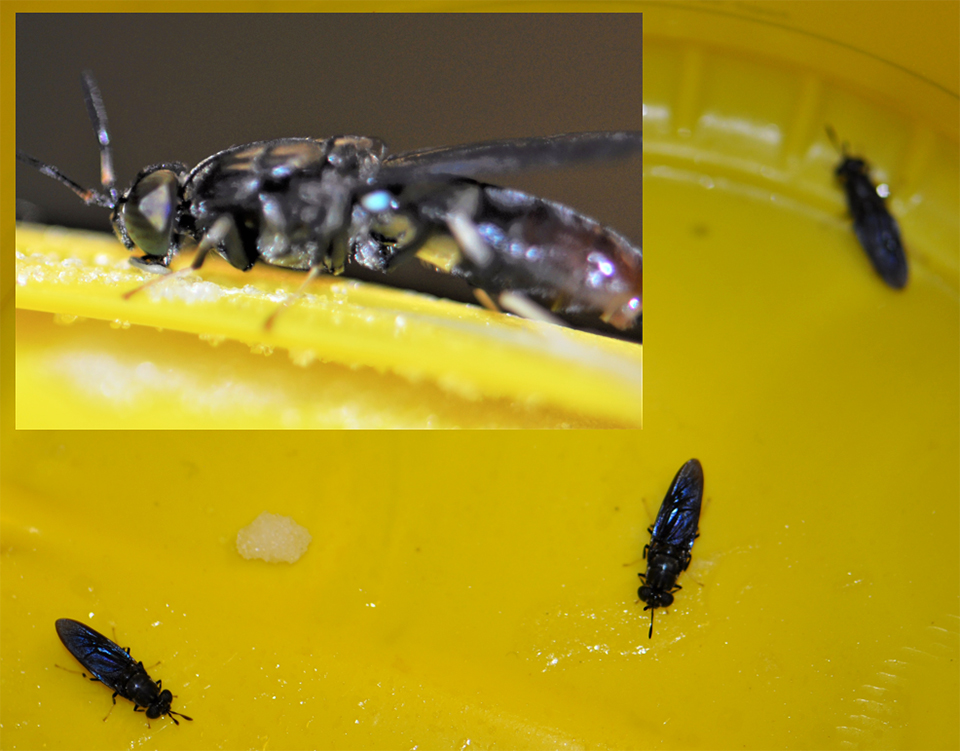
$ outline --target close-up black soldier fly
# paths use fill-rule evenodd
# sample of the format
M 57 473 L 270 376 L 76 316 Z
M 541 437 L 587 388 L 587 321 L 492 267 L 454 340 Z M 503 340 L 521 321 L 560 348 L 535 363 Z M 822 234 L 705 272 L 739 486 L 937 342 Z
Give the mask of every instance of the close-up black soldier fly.
M 845 191 L 848 207 L 853 220 L 854 232 L 876 271 L 891 288 L 902 289 L 908 283 L 908 267 L 898 225 L 886 206 L 885 202 L 870 177 L 868 164 L 864 159 L 850 156 L 847 152 L 846 144 L 839 144 L 836 134 L 828 125 L 826 129 L 829 138 L 841 154 L 841 160 L 835 170 L 835 175 Z
M 486 307 L 555 322 L 556 316 L 591 317 L 624 332 L 639 326 L 642 313 L 642 250 L 614 231 L 559 203 L 471 179 L 475 175 L 625 158 L 640 153 L 643 141 L 639 131 L 592 132 L 494 141 L 389 154 L 380 139 L 368 137 L 284 138 L 233 146 L 205 159 L 192 169 L 177 161 L 144 167 L 124 193 L 116 188 L 107 118 L 99 89 L 90 71 L 82 73 L 84 99 L 100 145 L 102 190 L 86 189 L 53 166 L 17 150 L 17 158 L 72 189 L 86 204 L 110 209 L 114 232 L 127 248 L 144 252 L 130 262 L 154 273 L 168 273 L 171 261 L 186 242 L 198 244 L 193 262 L 178 274 L 198 270 L 212 249 L 237 268 L 246 272 L 257 262 L 309 272 L 300 291 L 320 273 L 341 274 L 348 259 L 374 271 L 389 271 L 414 256 L 467 281 Z M 128 297 L 158 279 L 127 293 Z
M 648 638 L 652 638 L 654 612 L 657 607 L 669 607 L 673 602 L 673 593 L 682 588 L 675 583 L 680 574 L 688 568 L 691 558 L 691 550 L 695 540 L 699 535 L 698 529 L 704 483 L 702 466 L 697 459 L 691 459 L 683 465 L 676 475 L 659 510 L 655 523 L 650 529 L 651 541 L 644 549 L 643 556 L 647 561 L 647 572 L 638 574 L 644 584 L 638 590 L 639 599 L 646 603 L 644 610 L 651 610 L 651 622 Z
M 56 630 L 63 644 L 71 653 L 93 676 L 91 680 L 101 682 L 114 691 L 112 699 L 114 706 L 118 695 L 135 703 L 134 711 L 145 711 L 147 719 L 156 719 L 166 715 L 178 725 L 176 715 L 192 722 L 191 717 L 175 712 L 170 707 L 174 695 L 168 690 L 162 688 L 162 681 L 152 681 L 142 663 L 134 660 L 127 649 L 122 648 L 103 635 L 81 623 L 71 619 L 57 619 Z

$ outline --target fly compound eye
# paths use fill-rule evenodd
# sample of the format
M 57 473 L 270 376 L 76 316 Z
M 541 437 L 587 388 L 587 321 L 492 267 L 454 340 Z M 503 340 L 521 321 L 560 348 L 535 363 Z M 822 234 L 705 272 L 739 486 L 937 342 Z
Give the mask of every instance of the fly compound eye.
M 145 176 L 133 185 L 122 208 L 122 221 L 131 240 L 146 254 L 154 256 L 165 256 L 169 251 L 173 229 L 178 183 L 176 174 L 168 170 L 158 170 Z

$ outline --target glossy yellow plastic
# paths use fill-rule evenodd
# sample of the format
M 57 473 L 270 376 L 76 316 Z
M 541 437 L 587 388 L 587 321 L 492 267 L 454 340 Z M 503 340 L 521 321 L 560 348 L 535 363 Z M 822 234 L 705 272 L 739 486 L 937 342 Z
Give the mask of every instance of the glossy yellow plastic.
M 318 278 L 303 297 L 279 313 L 271 330 L 264 323 L 300 285 L 304 276 L 267 267 L 245 274 L 213 260 L 192 277 L 163 280 L 124 300 L 122 294 L 148 282 L 153 277 L 128 266 L 129 252 L 112 236 L 23 225 L 17 231 L 17 427 L 22 428 L 263 428 L 636 427 L 641 425 L 642 346 L 495 313 L 480 308 L 336 277 Z
M 920 86 L 911 96 L 933 104 L 903 109 L 876 94 L 873 57 L 823 76 L 831 61 L 857 59 L 850 49 L 830 43 L 861 18 L 859 2 L 842 18 L 820 2 L 820 37 L 791 37 L 788 29 L 690 7 L 651 5 L 645 17 L 645 234 L 649 350 L 643 431 L 466 433 L 214 432 L 18 432 L 5 439 L 2 538 L 2 743 L 4 748 L 755 748 L 957 748 L 958 689 L 960 322 L 957 143 L 950 124 L 929 114 L 957 103 Z M 677 468 L 693 455 L 703 462 L 707 487 L 699 537 L 673 607 L 657 611 L 653 637 L 635 594 L 647 529 Z M 888 183 L 911 261 L 910 285 L 901 293 L 883 286 L 857 244 L 831 171 L 838 158 L 822 130 L 826 122 L 873 162 L 874 174 Z M 78 618 L 120 641 L 177 695 L 173 708 L 195 717 L 193 723 L 147 722 L 122 700 L 105 723 L 109 691 L 53 666 L 74 666 L 52 627 L 59 617 Z M 242 560 L 233 548 L 236 532 L 264 510 L 291 516 L 314 536 L 308 554 L 291 566 Z M 729 31 L 725 48 L 707 35 L 721 24 Z M 750 48 L 765 32 L 774 36 L 765 54 Z M 779 13 L 801 4 L 749 5 Z

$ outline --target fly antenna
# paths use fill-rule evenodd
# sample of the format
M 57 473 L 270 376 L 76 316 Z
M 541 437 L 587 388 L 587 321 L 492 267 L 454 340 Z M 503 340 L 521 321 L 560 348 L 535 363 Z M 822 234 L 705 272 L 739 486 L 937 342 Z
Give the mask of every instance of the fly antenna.
M 62 173 L 58 168 L 37 159 L 18 149 L 16 155 L 17 160 L 33 167 L 41 173 L 62 183 L 78 195 L 85 203 L 113 209 L 117 200 L 94 189 L 86 189 Z
M 828 124 L 825 127 L 828 137 L 833 145 L 844 159 L 847 155 L 847 143 L 841 144 L 832 126 Z
M 648 639 L 653 639 L 653 615 L 656 611 L 656 608 L 652 605 L 647 605 L 644 610 L 650 610 L 650 633 L 646 634 Z
M 115 205 L 118 197 L 116 188 L 107 118 L 100 91 L 91 71 L 87 70 L 82 72 L 82 82 L 84 93 L 84 98 L 91 121 L 98 139 L 101 157 L 101 184 Z

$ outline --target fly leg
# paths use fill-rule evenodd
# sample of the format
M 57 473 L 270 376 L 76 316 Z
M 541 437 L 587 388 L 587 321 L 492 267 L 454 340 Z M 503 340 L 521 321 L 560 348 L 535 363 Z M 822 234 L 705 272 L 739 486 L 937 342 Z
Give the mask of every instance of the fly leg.
M 531 300 L 522 293 L 507 290 L 500 293 L 495 301 L 486 290 L 478 287 L 473 290 L 475 296 L 484 307 L 494 312 L 501 312 L 505 310 L 521 317 L 562 326 L 567 326 L 565 322 L 549 313 L 546 309 Z
M 473 292 L 478 301 L 486 308 L 494 312 L 502 312 L 501 309 L 485 290 L 481 288 L 475 288 Z
M 536 303 L 524 294 L 520 292 L 508 290 L 500 293 L 497 301 L 502 308 L 521 317 L 565 327 L 567 323 L 553 314 L 545 308 Z
M 203 264 L 208 253 L 213 249 L 218 248 L 222 249 L 231 264 L 241 269 L 245 268 L 245 259 L 243 248 L 235 222 L 232 216 L 227 213 L 219 217 L 204 235 L 199 245 L 195 256 L 190 266 L 172 273 L 154 278 L 134 289 L 124 293 L 123 298 L 128 300 L 134 295 L 163 280 L 186 276 L 198 270 Z
M 307 276 L 295 292 L 285 298 L 264 323 L 264 330 L 271 331 L 280 313 L 289 307 L 302 297 L 309 285 L 321 275 L 327 273 L 338 275 L 342 273 L 349 251 L 349 239 L 346 218 L 342 216 L 339 227 L 335 229 L 332 235 L 319 233 L 317 240 L 317 251 L 312 255 L 311 262 Z
M 112 696 L 112 705 L 108 713 L 103 719 L 104 723 L 108 719 L 112 711 L 116 704 L 116 696 L 120 693 L 117 690 Z
M 68 672 L 80 675 L 87 679 L 87 675 L 85 672 L 79 671 L 74 670 L 66 668 L 55 663 L 55 667 L 57 667 Z M 96 682 L 100 682 L 100 679 L 94 677 L 90 677 L 89 680 Z
M 286 297 L 267 319 L 264 323 L 264 329 L 268 331 L 272 329 L 276 319 L 280 313 L 302 297 L 307 287 L 317 278 L 328 271 L 323 264 L 318 264 L 310 267 L 309 271 L 303 282 L 293 294 Z
M 495 252 L 481 235 L 474 219 L 481 201 L 481 187 L 470 185 L 459 190 L 456 196 L 451 202 L 444 217 L 447 228 L 458 244 L 463 254 L 479 270 L 478 277 L 489 276 L 496 264 Z M 521 317 L 566 327 L 566 323 L 532 300 L 524 293 L 512 290 L 501 291 L 495 298 L 481 286 L 477 285 L 482 294 L 474 293 L 486 308 L 492 302 L 501 309 L 515 314 Z
M 139 705 L 135 704 L 134 709 L 135 712 L 146 712 L 146 708 L 144 707 L 140 707 Z M 149 721 L 148 722 L 148 728 L 150 728 L 151 727 Z
M 389 272 L 398 268 L 405 262 L 413 258 L 429 241 L 435 237 L 434 227 L 426 226 L 418 229 L 413 239 L 401 247 L 385 261 L 383 267 L 384 271 Z
M 485 289 L 478 287 L 473 290 L 476 299 L 486 308 L 494 312 L 501 312 L 505 310 L 521 317 L 562 326 L 567 326 L 565 322 L 554 316 L 544 308 L 531 300 L 522 293 L 507 290 L 500 293 L 495 301 Z

